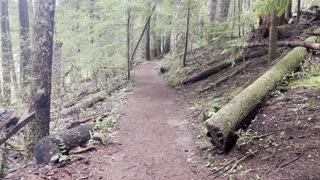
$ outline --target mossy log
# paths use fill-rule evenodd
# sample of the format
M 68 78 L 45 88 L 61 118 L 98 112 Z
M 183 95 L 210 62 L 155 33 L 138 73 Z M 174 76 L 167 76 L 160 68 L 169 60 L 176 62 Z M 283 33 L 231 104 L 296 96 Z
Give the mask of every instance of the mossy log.
M 240 73 L 240 72 L 245 71 L 243 70 L 251 64 L 251 63 L 252 62 L 248 61 L 244 63 L 244 65 L 234 71 L 226 76 L 218 80 L 213 83 L 210 84 L 205 88 L 201 90 L 200 89 L 200 93 L 206 92 L 207 91 L 215 87 L 216 87 L 232 78 L 233 77 L 234 77 Z
M 306 48 L 302 47 L 297 47 L 290 52 L 276 64 L 272 67 L 264 74 L 253 83 L 236 96 L 226 105 L 212 117 L 205 122 L 205 124 L 210 134 L 212 141 L 221 151 L 225 152 L 229 150 L 234 144 L 236 139 L 235 132 L 242 127 L 241 126 L 247 122 L 248 118 L 260 103 L 268 96 L 269 92 L 275 88 L 277 84 L 282 80 L 285 75 L 291 72 L 296 69 L 303 60 L 307 53 Z M 317 37 L 312 37 L 307 40 L 309 42 L 315 42 Z
M 248 59 L 253 58 L 260 57 L 268 53 L 267 52 L 266 50 L 262 50 L 250 54 L 242 55 L 230 60 L 231 59 L 226 60 L 203 71 L 197 74 L 186 79 L 181 83 L 186 84 L 193 83 L 207 78 L 214 74 L 218 73 L 220 71 L 228 68 L 235 64 L 242 62 L 244 59 Z
M 95 104 L 99 102 L 104 100 L 107 96 L 107 94 L 103 93 L 99 93 L 92 95 L 86 98 L 74 105 L 61 111 L 61 115 L 64 116 L 66 116 L 74 113 L 78 113 L 83 109 L 91 108 Z
M 46 164 L 50 162 L 52 157 L 58 154 L 67 154 L 70 150 L 74 148 L 85 144 L 90 140 L 91 136 L 91 132 L 94 128 L 94 124 L 87 124 L 83 125 L 80 125 L 75 128 L 59 132 L 59 133 L 55 134 L 45 137 L 38 142 L 34 150 L 35 158 L 38 164 Z

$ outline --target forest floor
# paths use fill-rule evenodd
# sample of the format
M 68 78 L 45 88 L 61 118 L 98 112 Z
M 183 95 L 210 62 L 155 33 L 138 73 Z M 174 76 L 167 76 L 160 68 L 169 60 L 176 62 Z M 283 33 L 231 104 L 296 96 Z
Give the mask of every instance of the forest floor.
M 129 179 L 140 180 L 170 179 L 179 180 L 192 179 L 197 180 L 206 179 L 210 179 L 210 171 L 199 164 L 201 160 L 199 153 L 195 147 L 195 136 L 188 113 L 185 110 L 185 100 L 181 95 L 171 88 L 167 86 L 166 82 L 160 77 L 155 69 L 155 63 L 148 63 L 137 69 L 134 74 L 134 84 L 133 91 L 125 103 L 121 116 L 117 132 L 115 132 L 112 142 L 104 146 L 98 147 L 96 151 L 86 153 L 86 158 L 81 160 L 58 165 L 51 165 L 40 168 L 34 167 L 28 167 L 23 169 L 16 174 L 12 174 L 6 177 L 6 179 L 45 179 L 106 179 L 110 180 Z
M 286 80 L 262 102 L 253 119 L 250 126 L 245 130 L 237 132 L 239 138 L 234 148 L 226 154 L 219 154 L 209 140 L 206 129 L 203 123 L 205 119 L 204 114 L 213 114 L 229 101 L 269 67 L 267 63 L 267 55 L 247 60 L 252 62 L 245 70 L 222 84 L 204 92 L 199 93 L 210 84 L 230 74 L 240 67 L 241 63 L 220 72 L 200 82 L 181 86 L 181 81 L 186 78 L 212 65 L 205 64 L 210 61 L 214 64 L 219 63 L 230 57 L 230 54 L 215 51 L 213 47 L 206 47 L 193 50 L 192 54 L 188 54 L 188 67 L 181 68 L 181 58 L 169 55 L 159 66 L 164 67 L 169 71 L 164 74 L 165 82 L 155 69 L 156 63 L 148 63 L 135 70 L 132 94 L 126 99 L 119 100 L 125 105 L 120 112 L 120 120 L 118 126 L 109 132 L 112 136 L 109 144 L 98 146 L 95 151 L 87 152 L 84 158 L 76 159 L 64 163 L 45 166 L 40 168 L 34 165 L 30 165 L 16 173 L 9 174 L 6 178 L 11 180 L 26 179 L 116 179 L 133 179 L 150 180 L 157 179 L 161 180 L 168 179 L 176 180 L 183 179 L 240 179 L 303 180 L 320 179 L 320 90 L 320 60 L 319 55 L 312 56 L 310 53 L 300 73 L 290 75 L 291 82 Z M 104 111 L 109 104 L 105 101 L 97 105 L 97 112 Z M 289 51 L 285 48 L 281 48 L 282 57 Z M 298 35 L 295 28 L 289 28 L 293 30 L 292 36 Z M 252 53 L 263 48 L 252 48 Z M 177 89 L 170 88 L 167 83 Z
M 293 180 L 303 180 L 320 179 L 320 133 L 319 129 L 320 125 L 320 76 L 319 72 L 320 68 L 320 59 L 319 55 L 312 56 L 311 52 L 305 60 L 305 64 L 300 67 L 301 71 L 295 74 L 288 75 L 290 81 L 285 80 L 279 84 L 278 88 L 271 92 L 269 97 L 262 102 L 254 115 L 254 118 L 247 129 L 236 132 L 239 138 L 234 148 L 229 152 L 225 154 L 220 154 L 211 143 L 207 135 L 207 130 L 203 123 L 207 118 L 208 114 L 213 114 L 226 104 L 249 84 L 267 70 L 268 66 L 267 61 L 267 54 L 258 58 L 245 59 L 252 62 L 245 70 L 222 84 L 201 93 L 207 86 L 228 75 L 241 67 L 242 63 L 236 64 L 232 67 L 221 71 L 204 80 L 194 83 L 180 86 L 182 80 L 204 70 L 209 67 L 206 63 L 214 60 L 213 65 L 221 62 L 228 58 L 230 55 L 222 53 L 211 47 L 203 47 L 195 50 L 189 54 L 187 60 L 188 66 L 185 68 L 181 68 L 181 58 L 176 56 L 169 57 L 159 66 L 169 70 L 163 75 L 169 84 L 179 90 L 185 97 L 189 97 L 189 112 L 193 112 L 192 115 L 197 133 L 198 131 L 197 147 L 202 150 L 202 156 L 204 160 L 204 164 L 210 169 L 213 174 L 214 179 L 237 179 L 241 180 L 250 179 Z M 281 56 L 285 55 L 289 50 L 283 47 Z M 251 52 L 262 50 L 263 48 L 250 49 Z

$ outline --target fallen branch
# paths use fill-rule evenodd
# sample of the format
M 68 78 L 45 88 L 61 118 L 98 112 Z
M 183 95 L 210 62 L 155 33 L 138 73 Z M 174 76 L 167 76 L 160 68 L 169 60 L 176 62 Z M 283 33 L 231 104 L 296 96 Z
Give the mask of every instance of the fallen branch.
M 241 67 L 230 74 L 222 78 L 211 84 L 210 84 L 205 88 L 201 90 L 200 89 L 200 93 L 206 92 L 207 91 L 218 86 L 223 83 L 227 81 L 233 77 L 237 75 L 241 72 L 252 63 L 249 60 L 248 62 L 244 62 L 246 63 Z
M 255 151 L 251 152 L 243 157 L 237 161 L 236 162 L 229 171 L 230 172 L 235 169 L 237 165 L 249 157 L 257 153 L 259 151 Z
M 70 154 L 79 154 L 87 152 L 93 150 L 94 150 L 98 147 L 94 146 L 82 147 L 79 146 L 78 148 L 74 149 L 73 148 L 70 152 Z
M 290 164 L 295 162 L 301 158 L 304 154 L 302 152 L 300 155 L 293 159 L 281 165 L 280 164 L 280 168 L 286 167 L 286 166 L 290 165 Z
M 234 132 L 241 128 L 244 124 L 248 122 L 248 117 L 257 106 L 268 96 L 269 92 L 275 88 L 278 82 L 282 80 L 284 76 L 296 69 L 299 64 L 303 62 L 305 55 L 306 57 L 307 52 L 306 48 L 298 47 L 290 52 L 276 64 L 272 67 L 252 84 L 245 89 L 239 94 L 235 97 L 226 105 L 221 109 L 212 117 L 205 122 L 207 128 L 213 141 L 212 141 L 218 148 L 224 152 L 228 151 L 236 142 L 236 136 Z M 318 37 L 312 37 L 307 40 L 309 42 L 315 42 Z
M 303 41 L 278 41 L 278 46 L 285 47 L 293 48 L 298 47 L 304 47 L 308 49 L 315 50 L 319 51 L 320 49 L 320 43 L 307 42 Z M 255 47 L 262 47 L 269 46 L 269 42 L 265 41 L 263 42 L 257 42 L 251 43 L 247 46 L 250 48 Z
M 13 129 L 8 130 L 8 132 L 4 135 L 5 136 L 0 138 L 0 145 L 2 145 L 4 143 L 10 138 L 17 133 L 24 127 L 29 123 L 35 118 L 35 112 L 32 113 L 26 117 L 21 119 L 17 124 L 17 125 L 12 128 Z
M 219 64 L 213 66 L 201 72 L 186 79 L 181 83 L 185 84 L 197 82 L 201 80 L 205 79 L 216 73 L 217 73 L 222 70 L 226 69 L 230 67 L 234 64 L 235 64 L 239 63 L 243 61 L 243 59 L 249 59 L 263 56 L 263 55 L 267 54 L 267 51 L 265 50 L 261 50 L 263 51 L 258 51 L 251 54 L 244 55 L 246 56 L 241 55 L 235 58 L 230 60 L 226 60 Z

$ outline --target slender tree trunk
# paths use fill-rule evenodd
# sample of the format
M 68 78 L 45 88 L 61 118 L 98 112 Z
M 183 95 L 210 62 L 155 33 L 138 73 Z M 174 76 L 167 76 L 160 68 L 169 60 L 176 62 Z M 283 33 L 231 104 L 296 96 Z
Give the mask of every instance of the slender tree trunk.
M 297 23 L 301 22 L 300 21 L 301 15 L 301 0 L 297 0 Z
M 213 38 L 212 31 L 211 29 L 214 23 L 215 23 L 216 9 L 217 4 L 217 0 L 209 0 L 209 6 L 208 4 L 209 12 L 208 20 L 210 27 L 209 26 L 208 39 L 208 44 L 211 44 L 211 42 Z
M 186 65 L 186 60 L 188 47 L 189 35 L 189 30 L 190 18 L 191 4 L 191 0 L 188 0 L 188 4 L 187 19 L 186 31 L 185 40 L 186 40 L 185 43 L 185 47 L 183 59 L 183 67 L 187 66 Z
M 285 18 L 288 23 L 289 21 L 292 17 L 292 0 L 288 0 L 287 7 L 286 5 Z
M 89 12 L 90 18 L 93 22 L 95 19 L 96 18 L 94 12 L 95 14 L 95 8 L 96 0 L 90 0 L 90 7 Z M 94 44 L 95 40 L 94 37 L 93 26 L 90 27 L 91 31 L 91 44 Z
M 150 24 L 152 15 L 155 10 L 156 6 L 155 5 L 152 9 L 151 13 L 148 18 L 143 30 L 135 47 L 132 53 L 130 61 L 132 63 L 133 60 L 139 46 L 142 39 L 144 35 L 148 25 Z
M 31 67 L 31 56 L 30 41 L 29 20 L 28 8 L 28 4 L 27 0 L 19 0 L 18 4 L 19 6 L 19 12 L 20 32 L 20 78 L 22 93 L 22 100 L 25 104 L 28 100 L 29 90 L 28 86 L 30 85 Z
M 153 23 L 152 32 L 152 51 L 151 49 L 152 57 L 155 58 L 158 56 L 157 46 L 158 48 L 157 41 L 157 24 L 156 26 L 157 20 L 157 15 L 155 11 L 153 18 L 152 23 L 153 21 L 152 25 Z
M 56 41 L 54 44 L 54 49 L 52 67 L 52 87 L 54 87 L 53 90 L 53 97 L 58 98 L 56 97 L 61 97 L 62 79 L 61 75 L 62 71 L 62 49 L 63 43 L 59 41 Z
M 215 18 L 215 22 L 220 23 L 224 22 L 227 19 L 229 11 L 230 4 L 230 0 L 217 0 L 216 11 Z
M 146 39 L 146 43 L 145 46 L 146 44 L 145 51 L 145 57 L 147 61 L 151 59 L 150 48 L 150 23 L 148 23 L 146 30 L 146 36 L 145 34 Z M 148 3 L 148 10 L 151 6 L 151 3 Z
M 129 81 L 131 77 L 130 76 L 130 69 L 131 71 L 130 62 L 130 37 L 131 37 L 130 33 L 130 29 L 131 13 L 129 8 L 127 14 L 128 14 L 127 19 L 127 78 Z
M 35 112 L 35 119 L 29 124 L 27 132 L 26 141 L 26 158 L 30 160 L 33 156 L 34 148 L 37 142 L 45 136 L 49 135 L 50 125 L 50 114 L 51 92 L 52 63 L 53 51 L 54 20 L 55 12 L 55 0 L 35 0 L 35 11 L 33 29 L 33 44 L 32 42 L 33 50 L 32 73 L 31 96 L 29 110 L 29 112 Z
M 170 52 L 171 46 L 171 33 L 168 32 L 165 38 L 164 45 L 164 54 L 166 54 Z
M 272 14 L 271 25 L 270 29 L 269 46 L 268 63 L 271 64 L 271 63 L 277 56 L 277 52 L 278 48 L 277 44 L 278 38 L 278 31 L 277 27 L 279 23 L 279 18 L 276 11 L 275 10 Z
M 241 21 L 242 7 L 242 0 L 238 0 L 238 38 L 241 38 Z
M 34 13 L 34 9 L 33 6 L 34 8 L 33 0 L 28 0 L 29 6 L 28 5 L 29 9 L 29 11 L 30 17 L 29 15 L 30 21 L 32 21 Z
M 9 15 L 8 8 L 8 0 L 1 0 L 1 42 L 2 62 L 3 60 L 2 67 L 3 71 L 4 89 L 5 96 L 4 99 L 4 103 L 6 104 L 10 104 L 12 93 L 11 91 L 12 82 L 14 86 L 17 94 L 19 95 L 19 91 L 17 78 L 15 70 L 14 63 L 13 55 L 11 38 L 10 31 Z M 12 81 L 11 83 L 11 78 L 12 76 Z

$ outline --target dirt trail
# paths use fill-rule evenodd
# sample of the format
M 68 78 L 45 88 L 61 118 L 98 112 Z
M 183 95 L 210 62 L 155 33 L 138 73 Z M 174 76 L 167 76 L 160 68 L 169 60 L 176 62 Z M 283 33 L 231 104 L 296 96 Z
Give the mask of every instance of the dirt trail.
M 156 72 L 154 62 L 143 66 L 135 71 L 135 81 L 133 90 L 133 94 L 128 97 L 128 102 L 124 109 L 124 115 L 120 121 L 119 130 L 114 139 L 117 143 L 116 147 L 109 147 L 109 151 L 105 152 L 101 151 L 94 155 L 92 161 L 97 161 L 100 163 L 91 163 L 93 167 L 91 173 L 103 179 L 118 180 L 122 179 L 135 180 L 158 180 L 167 179 L 184 180 L 193 179 L 197 180 L 204 179 L 208 179 L 209 173 L 196 162 L 197 157 L 195 151 L 195 146 L 193 137 L 192 128 L 187 119 L 187 114 L 184 110 L 184 108 L 180 101 L 179 97 L 174 90 L 171 90 Z

